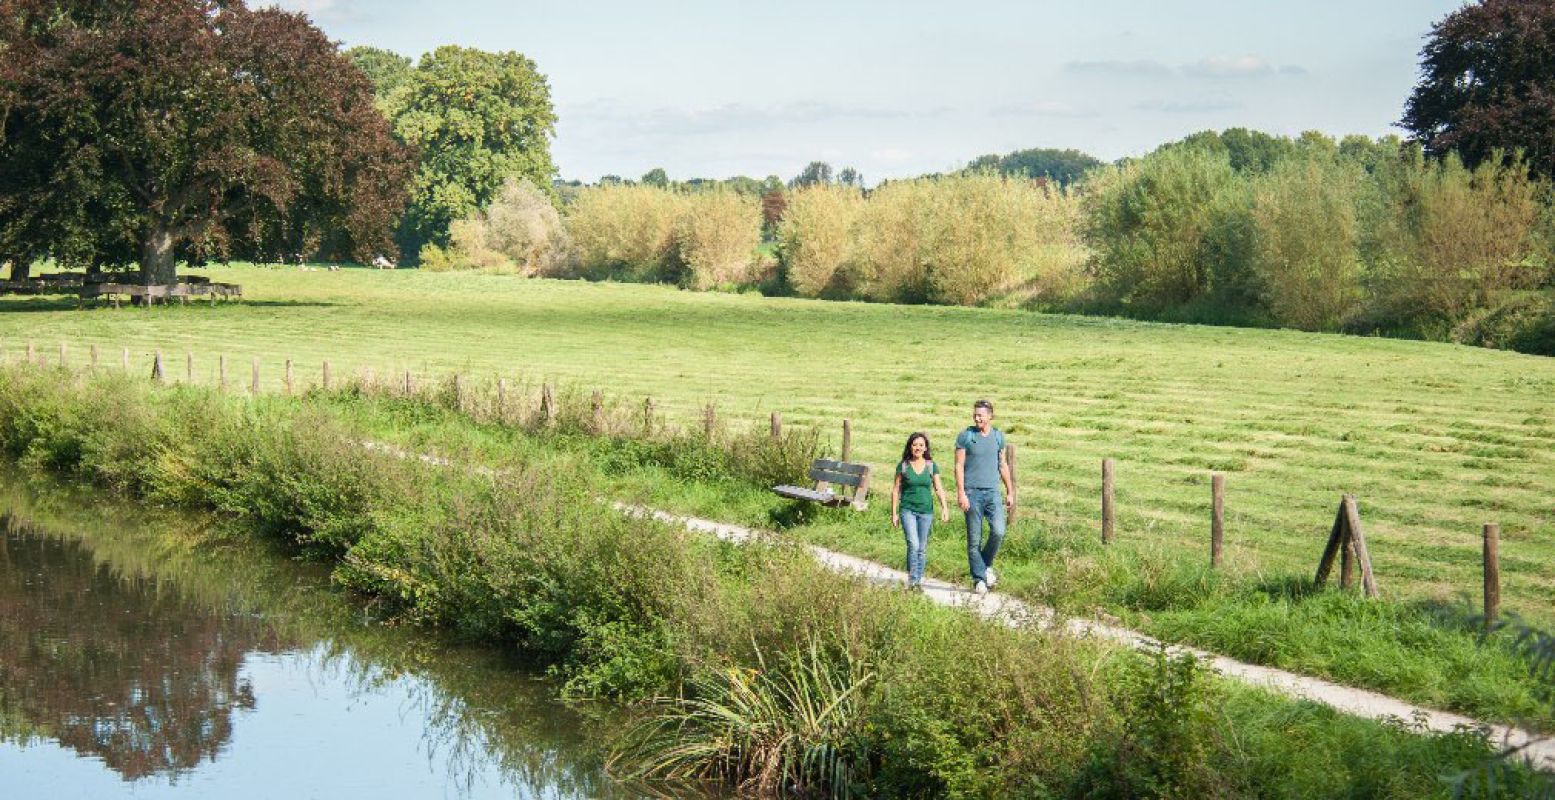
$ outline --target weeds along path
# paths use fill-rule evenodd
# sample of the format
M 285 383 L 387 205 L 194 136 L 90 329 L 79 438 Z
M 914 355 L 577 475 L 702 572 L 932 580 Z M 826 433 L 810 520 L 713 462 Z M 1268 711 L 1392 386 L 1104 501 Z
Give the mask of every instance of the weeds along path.
M 1294 698 L 1320 703 L 1343 713 L 1371 720 L 1403 719 L 1435 732 L 1449 732 L 1462 727 L 1487 727 L 1493 740 L 1526 756 L 1538 769 L 1555 770 L 1555 740 L 1515 727 L 1481 722 L 1459 714 L 1414 705 L 1383 694 L 1264 666 L 1250 664 L 1197 648 L 1164 643 L 1137 631 L 1092 620 L 1060 618 L 1054 609 L 1030 604 L 995 591 L 981 596 L 944 580 L 924 577 L 923 596 L 937 605 L 962 609 L 997 624 L 1046 629 L 1061 625 L 1069 635 L 1102 639 L 1144 651 L 1165 647 L 1170 654 L 1190 653 L 1227 678 Z M 650 518 L 735 543 L 777 538 L 777 533 L 600 498 L 625 514 Z M 813 545 L 801 545 L 818 561 L 828 568 L 879 588 L 900 588 L 906 584 L 907 574 L 879 563 Z M 491 467 L 458 463 L 441 456 L 407 451 L 385 443 L 364 440 L 362 447 L 403 459 L 415 459 L 434 466 L 463 469 L 489 476 L 497 474 Z
M 1458 714 L 1416 706 L 1382 694 L 1272 668 L 1250 664 L 1199 649 L 1178 645 L 1164 645 L 1170 654 L 1189 653 L 1227 677 L 1290 697 L 1317 702 L 1351 715 L 1374 720 L 1398 719 L 1413 722 L 1435 732 L 1450 732 L 1459 727 L 1488 727 L 1494 740 L 1527 756 L 1538 769 L 1555 770 L 1555 740 L 1514 727 L 1484 723 Z M 1153 649 L 1164 646 L 1159 640 L 1126 628 L 1083 619 L 1061 619 L 1053 609 L 1029 604 L 998 592 L 978 595 L 945 581 L 926 577 L 922 583 L 925 598 L 939 605 L 964 609 L 985 619 L 1012 627 L 1033 626 L 1046 629 L 1060 624 L 1070 635 L 1103 639 L 1139 649 Z M 875 562 L 807 544 L 806 549 L 826 567 L 881 588 L 900 588 L 906 584 L 907 574 Z M 624 513 L 645 516 L 738 543 L 778 534 L 700 518 L 678 515 L 645 507 L 614 503 Z

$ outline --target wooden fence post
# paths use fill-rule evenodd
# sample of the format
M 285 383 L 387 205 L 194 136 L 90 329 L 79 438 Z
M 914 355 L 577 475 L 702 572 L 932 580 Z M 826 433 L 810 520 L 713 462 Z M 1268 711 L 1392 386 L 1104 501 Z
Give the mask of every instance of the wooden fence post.
M 496 397 L 495 410 L 496 416 L 499 421 L 505 421 L 506 417 L 505 411 L 506 397 L 506 379 L 498 377 L 496 385 Z
M 460 373 L 456 371 L 452 375 L 452 387 L 454 398 L 456 411 L 463 411 L 463 401 L 462 382 Z
M 129 349 L 125 347 L 121 349 L 121 367 L 126 374 L 129 370 Z
M 643 419 L 644 434 L 650 434 L 653 429 L 653 420 L 655 408 L 654 402 L 651 397 L 646 397 L 644 402 Z
M 162 355 L 160 350 L 155 350 L 151 374 L 152 381 L 156 383 L 162 383 L 164 380 L 164 373 Z
M 1224 510 L 1225 476 L 1221 473 L 1213 473 L 1212 478 L 1212 520 L 1211 543 L 1211 568 L 1217 568 L 1221 565 L 1224 533 Z
M 410 369 L 405 369 L 403 376 L 403 394 L 408 397 L 413 393 L 414 387 L 413 379 Z
M 194 358 L 192 352 L 186 352 L 186 383 L 192 384 L 194 381 Z
M 63 341 L 59 342 L 58 359 L 58 365 L 62 368 L 68 367 L 67 352 L 67 343 Z
M 218 356 L 218 386 L 221 391 L 225 392 L 227 387 L 227 359 L 224 353 Z
M 289 396 L 293 393 L 293 360 L 289 358 L 284 361 L 284 373 L 283 377 L 284 387 L 284 393 Z
M 251 382 L 250 389 L 251 395 L 257 396 L 260 391 L 260 366 L 258 357 L 251 358 Z
M 1109 457 L 1102 460 L 1102 523 L 1101 537 L 1103 544 L 1110 544 L 1114 537 L 1115 521 L 1115 461 Z
M 849 419 L 844 419 L 842 423 L 843 432 L 842 437 L 841 461 L 847 462 L 851 460 L 852 435 L 851 422 Z
M 35 346 L 33 341 L 29 339 L 26 343 L 25 359 L 28 364 L 31 364 L 35 362 Z
M 716 412 L 715 405 L 709 401 L 704 410 L 704 434 L 710 440 L 714 435 L 716 424 Z
M 542 383 L 541 406 L 542 418 L 545 423 L 549 424 L 553 421 L 555 414 L 554 397 L 552 387 L 547 383 Z
M 1484 625 L 1486 630 L 1491 629 L 1499 613 L 1500 595 L 1499 543 L 1500 529 L 1498 524 L 1492 523 L 1483 525 L 1483 585 Z
M 92 344 L 90 347 L 90 369 L 95 372 L 98 366 L 99 357 L 97 344 Z
M 591 400 L 591 426 L 592 432 L 597 434 L 603 431 L 604 427 L 603 400 L 600 390 L 596 390 L 592 393 Z
M 1346 495 L 1344 502 L 1353 553 L 1360 566 L 1362 586 L 1365 596 L 1372 598 L 1379 597 L 1379 591 L 1372 568 L 1372 564 L 1362 530 L 1357 503 L 1353 495 Z
M 324 391 L 329 391 L 331 382 L 331 365 L 329 360 L 325 358 L 322 362 L 321 384 Z
M 1342 496 L 1332 529 L 1315 575 L 1314 585 L 1320 587 L 1326 582 L 1336 556 L 1341 559 L 1341 588 L 1347 588 L 1352 581 L 1355 565 L 1359 565 L 1363 590 L 1366 597 L 1375 598 L 1379 593 L 1361 526 L 1357 505 L 1353 495 L 1346 494 Z
M 780 412 L 772 411 L 770 419 L 770 435 L 775 440 L 780 440 L 782 435 L 782 422 Z

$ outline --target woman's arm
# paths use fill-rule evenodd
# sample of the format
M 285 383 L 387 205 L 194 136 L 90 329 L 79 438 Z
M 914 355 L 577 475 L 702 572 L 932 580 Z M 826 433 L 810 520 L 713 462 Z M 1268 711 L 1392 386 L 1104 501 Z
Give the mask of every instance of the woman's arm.
M 949 508 L 943 488 L 942 483 L 941 476 L 937 470 L 933 476 L 933 487 L 938 497 L 941 521 L 949 522 Z
M 892 492 L 891 515 L 891 524 L 893 528 L 899 526 L 900 522 L 899 507 L 901 492 L 902 476 L 899 465 L 894 477 Z

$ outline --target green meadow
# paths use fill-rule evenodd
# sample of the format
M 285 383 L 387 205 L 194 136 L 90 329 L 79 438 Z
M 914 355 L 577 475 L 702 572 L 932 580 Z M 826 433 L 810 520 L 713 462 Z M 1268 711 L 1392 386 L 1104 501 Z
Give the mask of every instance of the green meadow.
M 71 363 L 83 367 L 94 344 L 105 368 L 117 368 L 121 346 L 130 348 L 133 368 L 148 373 L 152 351 L 163 352 L 171 381 L 185 380 L 185 354 L 193 354 L 196 382 L 214 382 L 218 354 L 227 356 L 232 391 L 248 384 L 250 360 L 259 358 L 264 391 L 280 391 L 284 360 L 292 359 L 298 386 L 316 383 L 325 358 L 338 378 L 368 373 L 387 381 L 411 370 L 421 385 L 458 370 L 475 387 L 502 375 L 532 405 L 544 381 L 577 395 L 601 389 L 619 419 L 631 419 L 648 396 L 668 423 L 694 429 L 709 402 L 729 431 L 766 425 L 770 412 L 781 412 L 784 426 L 819 429 L 824 450 L 839 451 L 842 418 L 853 421 L 853 455 L 886 477 L 909 431 L 927 430 L 948 470 L 952 437 L 968 420 L 973 399 L 988 397 L 1018 453 L 1019 515 L 1001 561 L 1002 589 L 1086 616 L 1102 610 L 1161 635 L 1430 702 L 1503 718 L 1536 713 L 1531 694 L 1505 686 L 1515 664 L 1484 671 L 1468 626 L 1453 609 L 1480 595 L 1480 526 L 1500 523 L 1504 607 L 1541 624 L 1555 621 L 1549 601 L 1555 582 L 1555 360 L 1445 344 L 1279 331 L 1187 326 L 985 309 L 870 304 L 680 291 L 659 286 L 518 279 L 507 276 L 232 266 L 208 270 L 212 278 L 244 284 L 247 300 L 231 304 L 77 310 L 71 300 L 0 298 L 0 348 L 14 360 L 29 341 L 52 364 L 63 340 Z M 610 486 L 618 493 L 709 516 L 788 528 L 789 534 L 895 564 L 902 559 L 898 534 L 888 528 L 889 484 L 878 478 L 868 513 L 812 513 L 747 486 L 706 491 L 658 474 Z M 1306 590 L 1342 492 L 1356 494 L 1384 603 Z M 1225 565 L 1208 571 L 1210 472 L 1228 478 Z M 1104 549 L 1099 539 L 1099 464 L 1106 456 L 1117 460 L 1118 540 Z M 943 578 L 964 575 L 964 544 L 954 521 L 935 529 L 928 568 Z

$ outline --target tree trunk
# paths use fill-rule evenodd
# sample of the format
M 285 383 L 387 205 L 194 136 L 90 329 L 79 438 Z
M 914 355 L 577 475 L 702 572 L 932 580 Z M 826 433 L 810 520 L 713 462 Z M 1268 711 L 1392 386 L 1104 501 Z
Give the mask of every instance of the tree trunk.
M 176 264 L 174 258 L 174 238 L 170 230 L 159 227 L 152 230 L 144 242 L 140 262 L 142 283 L 146 285 L 163 285 L 176 283 Z
M 20 255 L 14 255 L 9 258 L 10 268 L 9 280 L 27 280 L 30 276 L 31 258 Z M 0 258 L 0 263 L 3 263 L 6 259 Z

